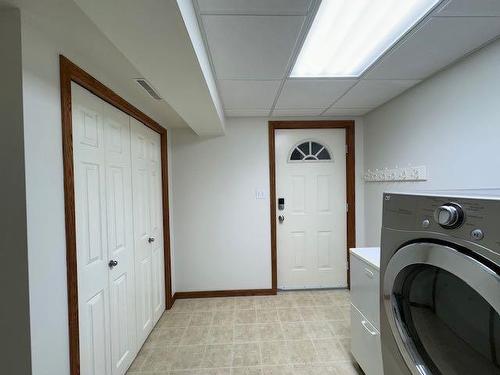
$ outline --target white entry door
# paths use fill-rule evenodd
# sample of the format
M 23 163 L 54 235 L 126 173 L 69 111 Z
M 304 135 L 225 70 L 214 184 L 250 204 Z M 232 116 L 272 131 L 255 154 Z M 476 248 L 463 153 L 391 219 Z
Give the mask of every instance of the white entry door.
M 147 337 L 165 309 L 165 297 L 163 237 L 163 229 L 162 224 L 163 220 L 162 199 L 161 158 L 160 135 L 146 127 L 135 119 L 131 119 L 132 141 L 132 160 L 134 215 L 135 258 L 136 280 L 137 326 L 139 341 L 144 342 Z
M 78 289 L 80 341 L 80 369 L 82 375 L 123 375 L 129 367 L 136 353 L 135 287 L 134 274 L 134 243 L 133 239 L 130 140 L 130 125 L 128 116 L 98 98 L 76 84 L 72 84 L 73 139 L 75 188 Z
M 280 289 L 325 288 L 347 287 L 347 263 L 346 258 L 347 232 L 346 169 L 346 138 L 345 129 L 278 129 L 275 133 L 276 162 L 277 230 L 278 285 Z

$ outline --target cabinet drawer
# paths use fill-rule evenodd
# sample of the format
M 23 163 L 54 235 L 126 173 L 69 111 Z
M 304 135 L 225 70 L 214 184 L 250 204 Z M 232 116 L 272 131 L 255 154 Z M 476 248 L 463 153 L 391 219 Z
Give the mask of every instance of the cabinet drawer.
M 355 256 L 351 255 L 350 273 L 351 277 L 351 301 L 356 307 L 368 320 L 374 324 L 376 329 L 380 330 L 379 307 L 379 281 L 380 275 L 378 270 L 369 264 L 364 262 Z
M 380 333 L 355 306 L 351 305 L 351 350 L 352 354 L 366 375 L 383 375 Z

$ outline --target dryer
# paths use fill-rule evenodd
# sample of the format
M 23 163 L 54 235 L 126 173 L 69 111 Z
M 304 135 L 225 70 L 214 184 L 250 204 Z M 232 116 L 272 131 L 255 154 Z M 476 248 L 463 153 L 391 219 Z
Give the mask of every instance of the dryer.
M 466 375 L 477 374 L 500 375 L 500 190 L 485 191 L 437 192 L 429 194 L 385 193 L 383 200 L 383 223 L 381 245 L 380 321 L 384 375 Z

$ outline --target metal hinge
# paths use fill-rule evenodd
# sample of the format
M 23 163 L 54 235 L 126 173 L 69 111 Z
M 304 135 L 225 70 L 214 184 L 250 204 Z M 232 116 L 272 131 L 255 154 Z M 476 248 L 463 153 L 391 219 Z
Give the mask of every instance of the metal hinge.
M 348 144 L 345 144 L 345 153 L 348 154 L 349 153 L 349 149 Z
M 349 210 L 349 207 L 347 202 L 346 204 L 346 212 L 350 211 Z

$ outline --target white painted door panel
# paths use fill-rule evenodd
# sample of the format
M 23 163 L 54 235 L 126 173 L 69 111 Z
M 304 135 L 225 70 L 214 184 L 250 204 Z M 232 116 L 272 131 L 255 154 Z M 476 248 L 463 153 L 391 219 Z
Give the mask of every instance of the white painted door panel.
M 135 301 L 134 262 L 134 251 L 132 209 L 131 161 L 130 142 L 130 123 L 129 116 L 108 104 L 104 102 L 104 129 L 105 141 L 107 213 L 109 259 L 117 261 L 118 265 L 109 270 L 110 300 L 111 334 L 112 374 L 124 374 L 132 362 L 136 351 L 136 324 Z
M 138 334 L 140 342 L 144 342 L 165 309 L 164 265 L 163 246 L 163 227 L 161 161 L 161 152 L 160 135 L 134 119 L 131 119 L 132 165 L 132 179 L 134 207 L 134 232 L 136 253 L 135 258 L 137 283 L 136 307 L 138 319 Z
M 345 129 L 303 129 L 283 130 L 276 130 L 276 184 L 277 198 L 285 198 L 285 207 L 283 211 L 277 210 L 277 215 L 285 216 L 282 224 L 277 219 L 278 281 L 279 288 L 289 289 L 347 287 L 346 251 L 347 241 L 346 202 L 346 174 Z M 294 147 L 305 142 L 304 154 L 317 154 L 321 148 L 312 151 L 310 142 L 315 142 L 326 148 L 330 152 L 331 160 L 318 160 L 289 161 L 290 156 Z
M 161 150 L 160 135 L 76 84 L 72 84 L 74 166 L 79 310 L 81 375 L 123 375 L 165 309 L 165 298 Z M 109 267 L 110 260 L 117 261 L 116 267 Z
M 162 182 L 161 169 L 161 150 L 160 135 L 150 129 L 146 129 L 149 134 L 148 139 L 148 155 L 149 163 L 150 213 L 151 237 L 155 240 L 151 243 L 152 261 L 152 297 L 153 321 L 156 323 L 165 309 L 164 269 L 163 242 L 163 228 L 162 191 L 161 186 Z
M 123 375 L 132 362 L 137 351 L 136 330 L 134 264 L 134 249 L 132 221 L 132 190 L 129 116 L 111 106 L 76 84 L 72 84 L 73 120 L 73 139 L 74 157 L 78 281 L 81 375 Z M 108 266 L 110 259 L 118 263 L 113 269 Z
M 106 216 L 105 171 L 105 148 L 103 122 L 103 103 L 96 97 L 73 84 L 73 138 L 74 160 L 76 224 L 79 312 L 80 342 L 80 362 L 82 375 L 92 375 L 111 374 L 110 321 L 109 304 L 108 258 Z
M 131 140 L 132 162 L 132 179 L 133 197 L 135 253 L 136 273 L 137 282 L 136 287 L 137 332 L 139 342 L 144 342 L 151 331 L 153 326 L 152 305 L 152 261 L 151 246 L 149 242 L 151 225 L 149 175 L 148 148 L 148 138 L 149 134 L 144 126 L 135 119 L 131 119 Z

